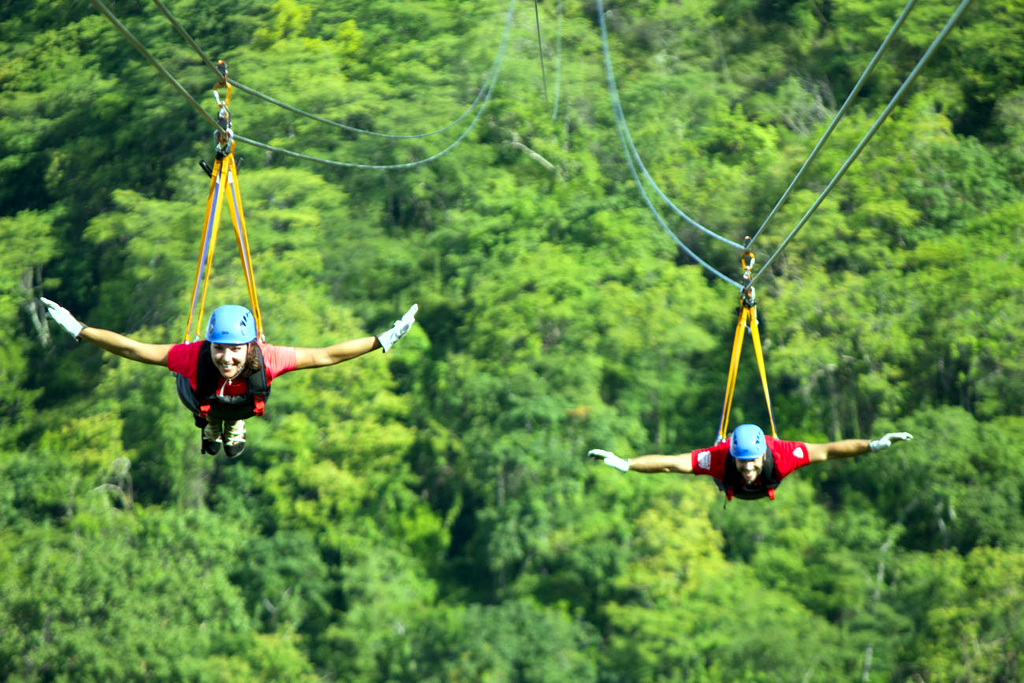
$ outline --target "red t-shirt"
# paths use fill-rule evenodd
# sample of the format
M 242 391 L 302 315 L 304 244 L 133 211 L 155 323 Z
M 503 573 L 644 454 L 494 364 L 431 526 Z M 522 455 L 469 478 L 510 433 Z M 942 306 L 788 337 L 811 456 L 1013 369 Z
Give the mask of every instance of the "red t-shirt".
M 795 470 L 809 464 L 807 448 L 806 443 L 794 441 L 784 441 L 765 435 L 766 444 L 770 453 L 774 456 L 775 470 L 775 477 L 780 481 Z M 709 475 L 720 481 L 724 481 L 726 460 L 728 456 L 731 439 L 728 439 L 712 447 L 693 450 L 691 454 L 691 462 L 694 475 Z M 755 484 L 761 481 L 759 477 Z
M 168 354 L 168 367 L 171 371 L 184 376 L 188 379 L 193 390 L 197 389 L 198 361 L 203 341 L 177 344 L 172 346 Z M 296 355 L 294 347 L 277 346 L 256 341 L 263 355 L 268 386 L 275 377 L 294 370 L 296 366 Z M 228 380 L 218 376 L 217 394 L 226 396 L 245 395 L 247 388 L 247 380 Z

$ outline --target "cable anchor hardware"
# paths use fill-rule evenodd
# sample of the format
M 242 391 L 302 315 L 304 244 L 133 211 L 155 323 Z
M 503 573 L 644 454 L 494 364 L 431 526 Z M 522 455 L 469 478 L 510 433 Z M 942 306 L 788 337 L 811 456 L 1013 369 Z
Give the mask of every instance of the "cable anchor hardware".
M 748 248 L 751 241 L 751 236 L 746 236 L 744 242 L 744 252 L 741 254 L 740 261 L 743 271 L 740 280 L 741 299 L 744 307 L 753 308 L 756 303 L 754 286 L 752 285 L 753 277 L 752 269 L 755 264 L 755 257 L 752 251 Z
M 219 81 L 214 85 L 213 92 L 214 98 L 219 108 L 216 121 L 219 128 L 214 134 L 216 142 L 216 152 L 219 158 L 234 152 L 234 135 L 231 123 L 231 118 L 229 106 L 231 93 L 231 85 L 227 80 L 228 70 L 226 62 L 220 59 L 217 63 L 217 70 L 221 77 Z M 222 87 L 227 88 L 223 101 L 218 91 Z

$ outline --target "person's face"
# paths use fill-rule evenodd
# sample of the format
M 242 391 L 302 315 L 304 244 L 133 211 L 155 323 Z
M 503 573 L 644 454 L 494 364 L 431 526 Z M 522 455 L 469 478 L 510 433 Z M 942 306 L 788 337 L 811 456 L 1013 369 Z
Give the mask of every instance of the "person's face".
M 764 454 L 758 458 L 751 460 L 736 460 L 736 466 L 741 476 L 746 484 L 752 484 L 760 474 L 763 468 L 764 460 Z
M 210 347 L 212 359 L 220 374 L 226 379 L 234 379 L 242 372 L 247 356 L 248 344 L 241 344 L 237 345 L 212 343 Z

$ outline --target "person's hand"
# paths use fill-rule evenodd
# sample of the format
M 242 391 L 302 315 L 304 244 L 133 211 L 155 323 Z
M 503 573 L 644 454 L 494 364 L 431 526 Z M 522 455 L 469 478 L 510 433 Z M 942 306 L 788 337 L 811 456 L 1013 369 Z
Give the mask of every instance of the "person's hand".
M 629 471 L 629 460 L 625 460 L 617 456 L 612 452 L 600 449 L 593 449 L 588 452 L 589 457 L 596 460 L 600 460 L 604 464 L 623 472 Z
M 898 432 L 894 433 L 888 433 L 878 439 L 869 442 L 869 448 L 871 452 L 876 452 L 890 447 L 894 442 L 901 441 L 907 441 L 913 438 L 911 434 L 906 432 Z
M 414 303 L 401 319 L 396 321 L 391 329 L 376 336 L 381 345 L 385 353 L 389 350 L 394 343 L 407 334 L 415 320 L 415 315 L 418 310 L 418 305 Z
M 52 301 L 44 297 L 40 297 L 40 301 L 45 305 L 47 314 L 59 325 L 77 340 L 85 326 L 81 323 L 66 309 Z

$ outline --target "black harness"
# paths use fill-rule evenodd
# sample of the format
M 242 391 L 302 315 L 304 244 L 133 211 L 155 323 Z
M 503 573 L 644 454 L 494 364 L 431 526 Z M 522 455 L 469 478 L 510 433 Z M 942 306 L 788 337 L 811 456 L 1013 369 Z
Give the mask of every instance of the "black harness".
M 207 419 L 232 421 L 263 415 L 265 403 L 270 393 L 270 387 L 267 379 L 263 355 L 259 345 L 253 342 L 259 363 L 259 370 L 246 377 L 247 389 L 245 394 L 230 396 L 217 396 L 217 388 L 221 376 L 214 363 L 210 351 L 210 342 L 203 342 L 199 352 L 197 372 L 197 388 L 193 390 L 188 378 L 182 375 L 177 375 L 177 387 L 179 398 L 186 407 L 195 414 L 197 423 L 205 426 Z
M 724 480 L 718 484 L 725 493 L 728 501 L 734 497 L 746 500 L 752 500 L 767 497 L 774 500 L 775 489 L 782 481 L 776 477 L 776 469 L 773 454 L 768 449 L 758 481 L 748 486 L 736 466 L 735 459 L 731 456 L 726 458 Z

